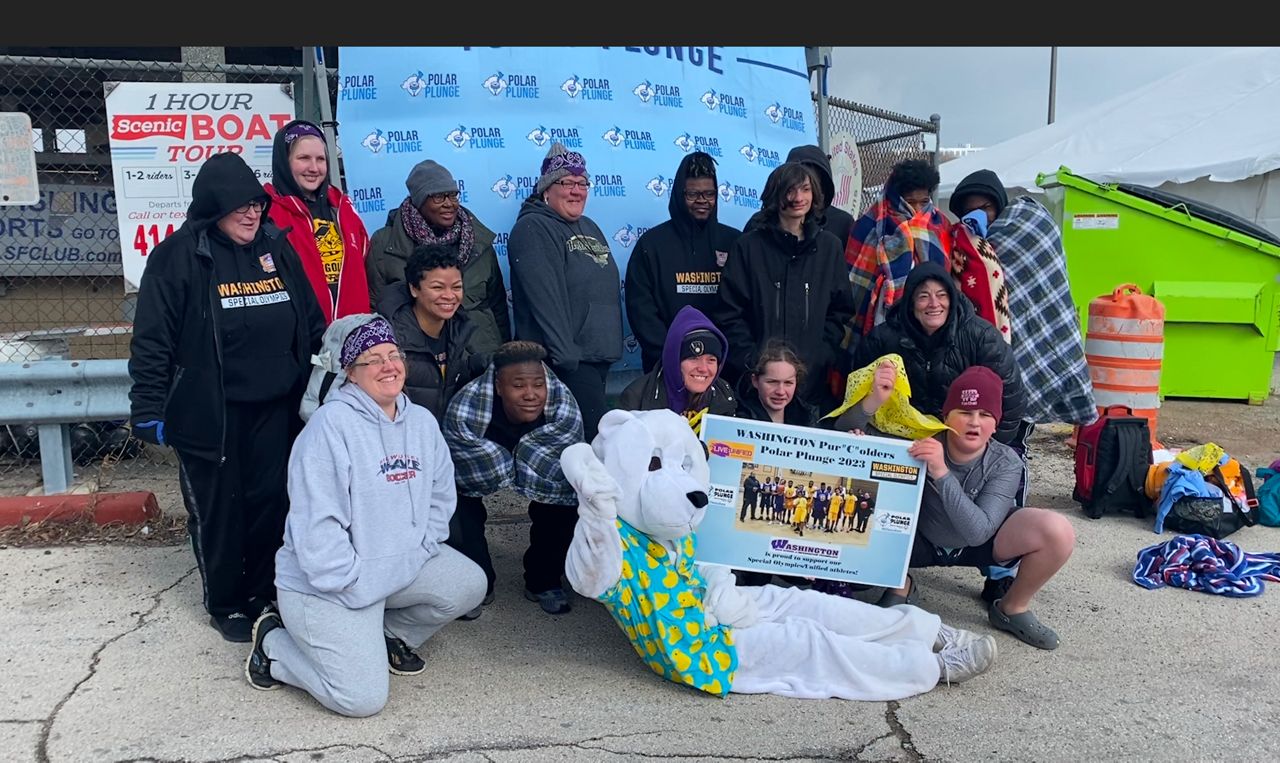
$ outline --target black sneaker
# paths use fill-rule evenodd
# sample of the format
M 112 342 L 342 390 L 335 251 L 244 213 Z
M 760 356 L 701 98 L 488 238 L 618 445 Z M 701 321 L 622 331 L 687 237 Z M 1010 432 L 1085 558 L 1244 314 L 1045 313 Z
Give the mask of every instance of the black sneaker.
M 215 615 L 210 617 L 210 623 L 222 636 L 226 641 L 241 643 L 249 643 L 252 639 L 253 620 L 241 612 L 236 612 L 229 615 Z
M 425 661 L 410 648 L 401 638 L 384 635 L 387 648 L 389 670 L 392 674 L 404 676 L 416 675 L 425 671 Z
M 981 599 L 989 605 L 1004 597 L 1014 581 L 1014 577 L 999 578 L 1001 579 L 986 578 L 981 595 Z
M 268 607 L 254 622 L 252 630 L 252 638 L 253 648 L 247 658 L 245 666 L 245 675 L 251 686 L 262 691 L 278 689 L 283 683 L 271 677 L 270 670 L 271 661 L 262 647 L 266 635 L 273 630 L 284 627 L 280 615 Z

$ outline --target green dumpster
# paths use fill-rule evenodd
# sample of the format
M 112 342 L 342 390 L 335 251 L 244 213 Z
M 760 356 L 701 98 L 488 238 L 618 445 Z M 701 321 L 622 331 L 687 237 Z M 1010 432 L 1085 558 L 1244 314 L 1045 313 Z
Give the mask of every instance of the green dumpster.
M 1086 331 L 1089 301 L 1125 282 L 1133 283 L 1165 304 L 1165 338 L 1160 396 L 1245 400 L 1261 405 L 1269 394 L 1275 354 L 1280 348 L 1280 237 L 1215 207 L 1142 186 L 1096 183 L 1060 167 L 1056 173 L 1038 175 L 1037 184 L 1048 192 L 1062 232 L 1073 301 Z

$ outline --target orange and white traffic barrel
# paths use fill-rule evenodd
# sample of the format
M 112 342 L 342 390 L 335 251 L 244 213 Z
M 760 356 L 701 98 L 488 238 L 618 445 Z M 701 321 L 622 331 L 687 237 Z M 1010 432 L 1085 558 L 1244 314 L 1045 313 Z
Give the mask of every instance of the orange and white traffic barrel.
M 1097 297 L 1089 303 L 1088 321 L 1085 342 L 1085 352 L 1096 403 L 1100 415 L 1108 406 L 1121 405 L 1131 408 L 1134 414 L 1148 419 L 1153 448 L 1162 447 L 1156 438 L 1158 410 L 1161 404 L 1159 392 L 1164 343 L 1164 324 L 1165 308 L 1155 297 L 1144 295 L 1138 285 L 1127 283 L 1118 286 L 1112 293 Z

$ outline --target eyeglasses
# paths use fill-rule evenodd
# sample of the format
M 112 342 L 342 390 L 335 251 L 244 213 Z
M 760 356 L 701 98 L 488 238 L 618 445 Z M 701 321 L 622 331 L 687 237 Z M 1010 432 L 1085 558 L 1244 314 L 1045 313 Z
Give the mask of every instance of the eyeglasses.
M 456 191 L 452 192 L 438 193 L 428 195 L 426 199 L 438 205 L 443 205 L 446 201 L 449 202 L 457 203 L 459 199 L 460 193 Z
M 264 202 L 260 201 L 252 201 L 234 210 L 235 213 L 243 215 L 248 214 L 251 210 L 257 213 L 262 213 L 266 206 Z
M 562 179 L 555 182 L 553 184 L 561 186 L 566 189 L 577 189 L 584 190 L 588 189 L 591 185 L 590 181 L 585 179 L 575 180 Z
M 354 367 L 365 367 L 372 366 L 381 367 L 390 363 L 402 364 L 406 361 L 407 357 L 405 353 L 397 351 L 391 353 L 385 357 L 376 355 L 371 357 L 366 361 L 354 362 L 350 365 Z
M 716 198 L 717 192 L 713 190 L 708 191 L 685 191 L 683 195 L 686 201 L 711 201 Z

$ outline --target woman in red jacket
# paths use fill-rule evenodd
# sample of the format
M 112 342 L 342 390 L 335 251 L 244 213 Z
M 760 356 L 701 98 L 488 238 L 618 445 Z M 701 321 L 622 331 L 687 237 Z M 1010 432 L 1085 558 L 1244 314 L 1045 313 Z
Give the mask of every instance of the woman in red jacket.
M 295 119 L 279 130 L 274 139 L 272 168 L 274 180 L 264 186 L 271 198 L 269 217 L 280 229 L 288 229 L 287 239 L 300 256 L 306 276 L 316 294 L 327 324 L 343 316 L 371 312 L 365 266 L 369 237 L 349 198 L 328 182 L 327 145 L 323 132 L 314 123 Z

